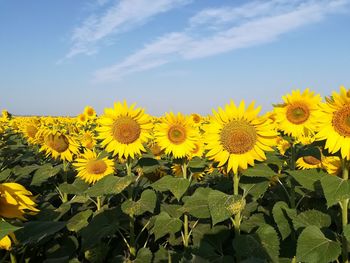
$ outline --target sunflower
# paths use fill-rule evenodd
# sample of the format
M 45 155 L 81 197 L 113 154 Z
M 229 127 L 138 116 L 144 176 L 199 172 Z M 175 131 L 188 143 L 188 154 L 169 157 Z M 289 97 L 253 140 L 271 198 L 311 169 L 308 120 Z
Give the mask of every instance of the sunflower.
M 37 121 L 31 120 L 27 121 L 25 121 L 21 126 L 21 130 L 24 136 L 30 144 L 34 144 L 37 142 L 36 137 L 37 134 L 39 130 L 39 124 L 41 124 Z
M 267 117 L 257 117 L 261 107 L 254 108 L 254 101 L 245 110 L 245 104 L 243 100 L 237 108 L 232 100 L 231 103 L 225 106 L 225 110 L 219 107 L 218 111 L 213 110 L 213 116 L 210 123 L 205 128 L 205 133 L 208 151 L 206 155 L 211 159 L 219 163 L 218 167 L 227 164 L 227 171 L 238 172 L 238 168 L 247 169 L 248 165 L 254 165 L 254 160 L 262 161 L 266 159 L 264 151 L 272 151 L 271 147 L 275 145 L 276 135 L 275 127 Z
M 315 138 L 318 140 L 326 140 L 325 147 L 331 153 L 335 153 L 340 151 L 342 158 L 349 160 L 350 158 L 350 94 L 343 85 L 340 89 L 340 93 L 333 92 L 331 98 L 327 98 L 325 103 L 322 106 L 322 112 L 319 113 L 317 117 L 319 118 L 319 131 Z
M 3 237 L 0 241 L 0 249 L 9 250 L 10 250 L 11 246 L 12 243 L 10 238 L 9 235 L 7 235 Z
M 203 140 L 200 139 L 193 144 L 195 144 L 195 148 L 193 149 L 189 155 L 190 158 L 196 157 L 200 157 L 201 158 L 203 156 L 204 152 L 205 149 Z
M 113 156 L 118 155 L 119 158 L 126 158 L 130 157 L 133 158 L 137 155 L 141 155 L 141 151 L 145 151 L 144 145 L 151 137 L 150 132 L 153 126 L 149 115 L 144 113 L 144 109 L 138 108 L 135 109 L 135 104 L 132 104 L 129 108 L 125 100 L 123 104 L 119 102 L 114 104 L 114 108 L 109 108 L 105 109 L 105 113 L 100 117 L 99 121 L 100 127 L 96 128 L 99 133 L 98 138 L 104 140 L 100 143 L 107 151 L 113 153 Z
M 305 89 L 305 91 L 301 93 L 300 90 L 296 90 L 292 91 L 292 93 L 282 97 L 284 103 L 274 106 L 275 118 L 278 129 L 282 131 L 286 134 L 293 137 L 297 138 L 306 134 L 304 133 L 312 133 L 317 130 L 318 118 L 319 106 L 321 102 L 321 98 L 319 94 L 315 95 L 314 92 L 309 91 L 309 89 Z
M 106 176 L 114 173 L 114 161 L 106 157 L 102 158 L 101 156 L 96 154 L 96 152 L 89 150 L 85 150 L 84 154 L 81 155 L 81 157 L 77 158 L 73 165 L 78 172 L 77 176 L 86 182 L 92 184 Z
M 322 167 L 322 163 L 321 160 L 313 156 L 304 156 L 297 159 L 296 164 L 297 168 L 298 168 L 302 170 L 309 169 L 320 168 Z
M 94 118 L 96 117 L 96 113 L 93 107 L 89 106 L 87 106 L 84 108 L 84 112 L 85 114 L 89 119 Z
M 96 141 L 95 136 L 92 131 L 84 131 L 80 136 L 80 142 L 82 146 L 88 149 L 94 149 L 92 148 L 96 145 Z
M 17 218 L 25 220 L 24 216 L 26 212 L 35 213 L 39 211 L 36 207 L 35 200 L 31 192 L 25 189 L 22 185 L 15 183 L 2 183 L 0 186 L 0 216 L 7 218 Z
M 88 118 L 86 114 L 84 113 L 82 113 L 78 115 L 77 118 L 78 122 L 81 124 L 86 124 L 88 120 Z
M 176 158 L 182 158 L 188 156 L 196 147 L 195 143 L 199 140 L 199 130 L 193 124 L 191 119 L 179 113 L 175 116 L 172 112 L 166 114 L 161 120 L 161 122 L 155 126 L 155 139 L 159 146 L 164 150 L 166 154 L 171 155 Z
M 279 136 L 276 139 L 276 147 L 281 155 L 284 156 L 286 151 L 291 147 L 291 144 L 286 140 Z
M 323 168 L 327 171 L 328 174 L 338 176 L 336 175 L 340 175 L 342 171 L 342 167 L 341 160 L 339 157 L 335 156 L 327 156 L 322 158 L 322 164 Z
M 72 137 L 68 135 L 58 131 L 46 129 L 42 134 L 43 138 L 43 143 L 40 149 L 41 152 L 45 152 L 47 156 L 51 156 L 55 159 L 59 158 L 62 160 L 71 162 L 73 159 L 73 155 L 78 154 L 79 152 L 78 145 Z

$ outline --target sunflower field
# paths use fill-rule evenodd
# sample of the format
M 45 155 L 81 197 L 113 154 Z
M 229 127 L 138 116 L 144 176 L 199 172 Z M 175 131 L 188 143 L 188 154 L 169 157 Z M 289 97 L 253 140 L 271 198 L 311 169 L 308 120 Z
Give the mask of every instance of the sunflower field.
M 309 262 L 313 263 L 348 262 L 350 247 L 350 225 L 348 221 L 350 190 L 349 172 L 350 160 L 350 90 L 341 87 L 325 98 L 309 90 L 295 90 L 284 96 L 271 112 L 260 114 L 260 108 L 253 103 L 231 101 L 205 117 L 195 113 L 188 115 L 170 112 L 158 117 L 147 114 L 143 108 L 118 101 L 98 117 L 93 107 L 88 106 L 76 117 L 26 116 L 13 116 L 5 109 L 0 118 L 0 262 L 93 262 L 136 262 L 140 263 L 161 262 L 283 262 Z

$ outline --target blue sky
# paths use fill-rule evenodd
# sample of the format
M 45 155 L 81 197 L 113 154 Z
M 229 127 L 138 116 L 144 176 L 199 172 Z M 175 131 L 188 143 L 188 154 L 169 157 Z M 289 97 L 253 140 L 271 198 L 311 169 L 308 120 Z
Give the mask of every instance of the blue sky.
M 332 90 L 338 90 L 340 85 L 350 86 L 350 0 L 274 0 L 256 1 L 222 0 L 218 1 L 208 0 L 66 0 L 55 1 L 39 0 L 34 1 L 2 0 L 0 4 L 0 108 L 5 108 L 15 114 L 48 115 L 76 115 L 82 111 L 85 105 L 92 105 L 100 113 L 107 107 L 111 107 L 114 101 L 126 100 L 146 108 L 147 112 L 158 115 L 171 111 L 210 113 L 212 108 L 222 106 L 231 99 L 238 102 L 243 98 L 248 102 L 255 100 L 266 111 L 271 109 L 271 104 L 281 102 L 281 96 L 293 89 L 308 87 L 324 96 L 329 95 Z

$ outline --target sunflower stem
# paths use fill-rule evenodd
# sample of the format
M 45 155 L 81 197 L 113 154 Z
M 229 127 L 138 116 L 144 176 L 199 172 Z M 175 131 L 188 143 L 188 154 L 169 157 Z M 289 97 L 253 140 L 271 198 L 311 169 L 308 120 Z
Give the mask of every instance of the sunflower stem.
M 130 215 L 129 218 L 130 218 L 129 225 L 130 234 L 129 251 L 132 259 L 136 257 L 135 236 L 135 231 L 134 216 Z M 126 163 L 127 175 L 128 176 L 132 177 L 132 167 L 131 160 L 129 157 Z M 133 198 L 133 188 L 131 184 L 128 190 L 128 198 L 131 202 Z
M 233 175 L 233 195 L 235 196 L 239 195 L 239 182 L 240 178 L 238 172 L 235 172 Z M 241 235 L 240 234 L 240 227 L 241 217 L 241 213 L 240 211 L 235 215 L 234 220 L 235 236 Z
M 289 177 L 290 187 L 291 187 L 290 198 L 290 206 L 291 208 L 295 208 L 295 188 L 291 177 Z M 291 153 L 290 168 L 291 170 L 295 170 L 296 154 L 295 144 L 293 143 L 291 147 Z
M 344 232 L 344 230 L 348 223 L 348 207 L 349 199 L 345 199 L 341 201 L 341 205 L 342 221 L 342 232 Z M 342 233 L 342 255 L 343 263 L 348 263 L 348 243 L 346 238 L 344 235 L 344 233 Z M 342 176 L 344 180 L 348 180 L 349 178 L 349 174 L 348 163 L 344 158 L 342 161 Z
M 184 221 L 183 225 L 184 229 L 184 240 L 183 238 L 184 247 L 188 247 L 189 240 L 189 236 L 188 219 L 188 215 L 186 214 L 184 214 Z M 185 161 L 182 165 L 182 168 L 183 178 L 187 179 L 187 164 Z
M 97 200 L 96 204 L 97 210 L 98 212 L 101 208 L 102 202 L 101 203 L 101 198 L 99 195 L 96 199 L 97 199 L 96 202 Z
M 68 168 L 69 164 L 65 159 L 63 162 L 63 181 L 66 183 L 68 183 Z M 62 202 L 64 203 L 68 202 L 68 194 L 66 193 L 62 193 Z
M 17 263 L 17 260 L 15 255 L 14 255 L 11 251 L 10 256 L 11 263 Z

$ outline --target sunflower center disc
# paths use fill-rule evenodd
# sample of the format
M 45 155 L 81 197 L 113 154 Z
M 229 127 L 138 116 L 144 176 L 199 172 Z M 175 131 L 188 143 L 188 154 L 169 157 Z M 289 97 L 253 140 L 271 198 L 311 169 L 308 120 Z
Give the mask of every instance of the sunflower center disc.
M 30 138 L 35 138 L 35 136 L 38 130 L 35 126 L 31 125 L 27 125 L 26 129 L 27 133 Z
M 225 125 L 221 132 L 221 142 L 224 148 L 231 154 L 243 154 L 253 149 L 254 146 L 257 139 L 257 135 L 254 127 L 247 123 L 242 121 L 232 121 Z
M 332 121 L 332 124 L 334 128 L 339 134 L 343 136 L 350 137 L 350 104 L 343 106 L 342 108 L 334 113 Z
M 168 132 L 168 138 L 171 142 L 175 144 L 179 144 L 183 143 L 186 139 L 186 131 L 184 127 L 180 125 L 175 125 L 171 127 Z
M 107 169 L 107 167 L 106 163 L 102 160 L 91 160 L 87 165 L 87 169 L 88 173 L 93 174 L 100 174 L 104 173 Z
M 60 153 L 64 152 L 65 151 L 69 148 L 69 142 L 66 136 L 64 135 L 55 135 L 51 134 L 47 136 L 46 140 L 46 144 L 52 149 Z
M 141 131 L 140 125 L 133 119 L 131 117 L 125 116 L 124 117 L 120 117 L 116 120 L 115 121 L 112 128 L 112 132 L 114 139 L 123 144 L 130 144 L 134 142 L 140 137 Z
M 295 103 L 297 104 L 290 105 L 287 110 L 286 116 L 287 118 L 291 123 L 298 124 L 305 123 L 303 122 L 307 121 L 310 115 L 310 112 L 307 106 L 307 105 L 300 103 Z
M 321 163 L 321 161 L 315 157 L 313 156 L 304 156 L 303 158 L 304 162 L 310 165 L 317 165 Z

